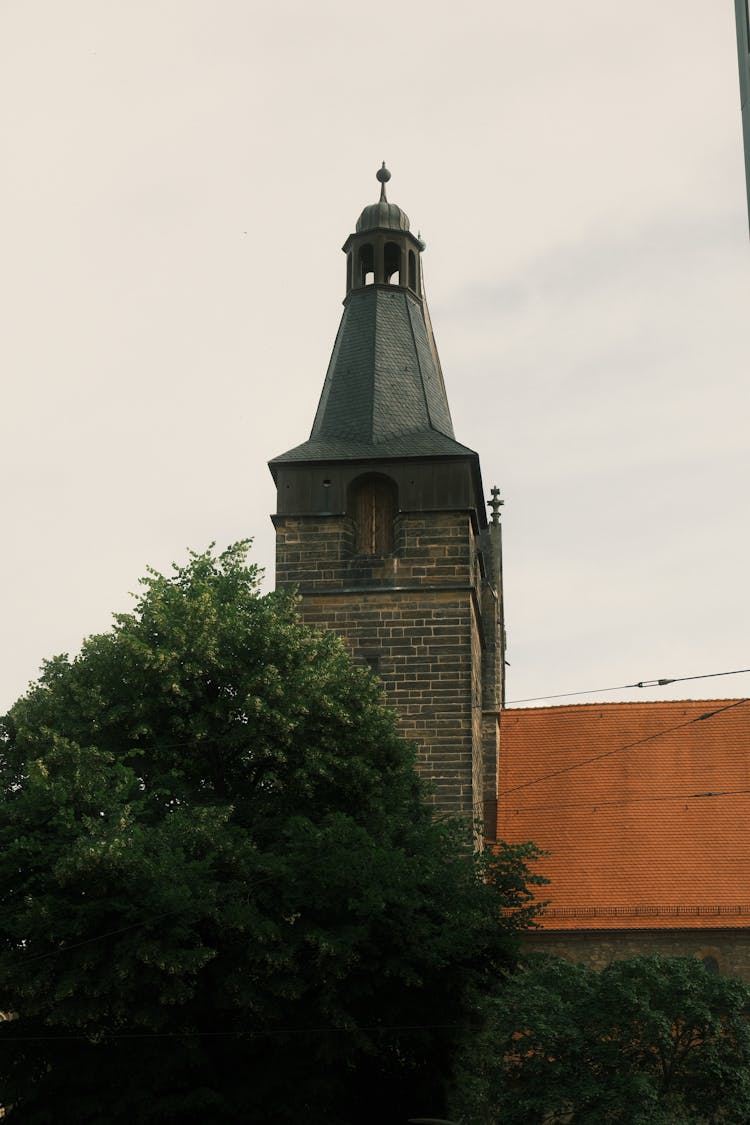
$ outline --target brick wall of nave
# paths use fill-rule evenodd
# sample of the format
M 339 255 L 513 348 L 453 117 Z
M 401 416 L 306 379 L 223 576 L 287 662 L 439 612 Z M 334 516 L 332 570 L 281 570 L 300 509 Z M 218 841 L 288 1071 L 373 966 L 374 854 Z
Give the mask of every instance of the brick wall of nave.
M 696 957 L 700 960 L 711 957 L 715 960 L 722 975 L 733 976 L 750 982 L 750 929 L 737 928 L 671 929 L 575 931 L 535 931 L 523 936 L 523 946 L 525 950 L 558 956 L 600 970 L 614 961 L 642 955 L 659 954 L 665 956 Z

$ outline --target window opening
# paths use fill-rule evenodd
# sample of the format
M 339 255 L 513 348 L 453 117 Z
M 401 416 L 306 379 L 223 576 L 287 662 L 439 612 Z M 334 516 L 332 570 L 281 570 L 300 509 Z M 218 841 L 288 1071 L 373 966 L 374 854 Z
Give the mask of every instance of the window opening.
M 358 254 L 358 278 L 360 287 L 374 283 L 374 249 L 372 244 L 365 244 L 360 247 Z
M 355 550 L 357 554 L 374 555 L 391 554 L 394 549 L 394 524 L 397 502 L 397 494 L 395 484 L 387 477 L 373 475 L 362 478 L 352 486 L 350 510 L 355 522 L 356 534 Z
M 393 242 L 386 242 L 384 249 L 384 273 L 386 283 L 399 285 L 401 282 L 400 278 L 401 268 L 401 250 L 399 245 Z
M 416 292 L 417 288 L 416 281 L 416 256 L 414 252 L 410 250 L 408 257 L 408 270 L 409 278 L 408 283 L 410 288 Z

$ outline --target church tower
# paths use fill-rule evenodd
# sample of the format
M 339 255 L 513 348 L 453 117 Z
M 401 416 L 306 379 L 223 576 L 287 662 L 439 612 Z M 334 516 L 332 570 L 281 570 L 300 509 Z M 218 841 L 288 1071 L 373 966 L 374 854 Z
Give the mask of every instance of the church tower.
M 381 187 L 379 202 L 366 206 L 342 248 L 346 256 L 346 293 L 343 313 L 309 440 L 269 462 L 277 489 L 276 587 L 296 587 L 301 597 L 301 614 L 306 623 L 341 634 L 355 658 L 370 666 L 383 682 L 387 700 L 399 712 L 402 732 L 418 744 L 418 765 L 441 809 L 466 817 L 484 817 L 489 830 L 496 802 L 497 715 L 503 699 L 504 657 L 498 489 L 493 489 L 492 520 L 488 525 L 478 455 L 455 439 L 442 373 L 425 298 L 421 259 L 425 244 L 411 232 L 407 215 L 386 197 L 387 170 L 384 164 L 377 174 Z

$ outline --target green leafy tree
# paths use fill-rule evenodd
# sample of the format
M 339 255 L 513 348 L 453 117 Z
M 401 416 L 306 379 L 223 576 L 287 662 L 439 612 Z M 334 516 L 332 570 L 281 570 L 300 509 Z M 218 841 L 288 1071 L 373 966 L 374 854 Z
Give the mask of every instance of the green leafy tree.
M 642 956 L 612 964 L 600 973 L 557 958 L 532 959 L 486 1004 L 484 1028 L 465 1057 L 454 1100 L 454 1110 L 467 1125 L 601 1125 L 747 1125 L 750 1113 L 750 989 L 739 980 L 708 974 L 697 959 Z
M 516 934 L 534 919 L 526 863 L 535 850 L 502 848 L 494 856 L 473 857 L 455 825 L 433 816 L 415 775 L 412 748 L 400 738 L 374 678 L 351 663 L 338 639 L 301 627 L 292 597 L 258 593 L 257 576 L 242 543 L 221 554 L 198 553 L 168 576 L 149 571 L 133 614 L 117 615 L 112 632 L 87 639 L 77 658 L 56 657 L 0 724 L 0 768 L 4 793 L 0 822 L 0 1009 L 15 1018 L 0 1024 L 0 1102 L 17 1125 L 155 1122 L 375 1122 L 444 1111 L 443 1085 L 471 1010 L 470 996 L 491 988 L 516 957 Z

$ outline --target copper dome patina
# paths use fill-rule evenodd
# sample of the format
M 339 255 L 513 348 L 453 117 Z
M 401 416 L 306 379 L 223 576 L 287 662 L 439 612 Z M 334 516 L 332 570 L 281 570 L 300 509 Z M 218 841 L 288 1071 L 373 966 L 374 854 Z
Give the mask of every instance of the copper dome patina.
M 356 224 L 356 232 L 360 233 L 364 231 L 378 229 L 388 229 L 410 231 L 410 226 L 408 216 L 401 208 L 387 200 L 385 186 L 392 175 L 383 162 L 382 166 L 375 175 L 381 184 L 381 193 L 379 201 L 364 208 Z

